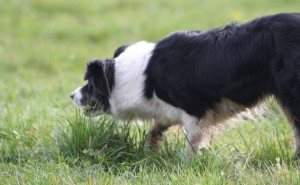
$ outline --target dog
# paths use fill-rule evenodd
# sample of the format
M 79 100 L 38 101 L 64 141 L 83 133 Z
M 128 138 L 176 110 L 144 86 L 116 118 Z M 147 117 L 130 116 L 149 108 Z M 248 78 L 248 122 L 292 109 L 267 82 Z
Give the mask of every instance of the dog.
M 207 145 L 215 128 L 227 119 L 245 110 L 254 106 L 259 102 L 269 96 L 275 97 L 286 116 L 294 131 L 295 141 L 295 154 L 300 156 L 300 13 L 283 13 L 258 18 L 244 24 L 231 23 L 223 28 L 213 29 L 202 31 L 179 31 L 172 33 L 158 42 L 152 43 L 144 41 L 121 46 L 115 51 L 113 59 L 96 59 L 89 62 L 84 78 L 88 84 L 78 88 L 71 95 L 72 100 L 78 105 L 84 108 L 85 112 L 92 116 L 96 116 L 105 113 L 109 113 L 121 119 L 137 119 L 154 121 L 153 127 L 149 134 L 152 145 L 158 145 L 162 141 L 163 133 L 169 126 L 180 124 L 185 128 L 187 138 L 186 143 L 186 149 L 188 153 L 196 153 L 198 149 Z

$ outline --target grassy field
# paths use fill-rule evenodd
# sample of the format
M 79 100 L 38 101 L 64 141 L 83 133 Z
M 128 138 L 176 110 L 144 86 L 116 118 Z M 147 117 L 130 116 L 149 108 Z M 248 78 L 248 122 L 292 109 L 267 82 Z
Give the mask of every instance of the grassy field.
M 146 133 L 150 126 L 138 126 L 134 122 L 129 124 L 120 124 L 108 117 L 93 119 L 84 118 L 74 107 L 69 98 L 70 92 L 77 87 L 84 84 L 83 75 L 87 61 L 93 58 L 110 58 L 117 47 L 123 44 L 141 40 L 156 41 L 175 30 L 190 29 L 196 30 L 222 26 L 232 21 L 244 22 L 258 16 L 280 12 L 299 12 L 300 0 L 283 1 L 279 0 L 221 0 L 217 1 L 199 0 L 174 1 L 170 0 L 161 1 L 117 0 L 106 1 L 102 0 L 79 1 L 43 0 L 0 0 L 0 184 L 300 184 L 300 164 L 298 160 L 293 159 L 292 142 L 292 131 L 280 112 L 273 110 L 258 118 L 242 120 L 233 128 L 225 128 L 214 140 L 211 150 L 201 150 L 199 156 L 189 159 L 184 153 L 184 132 L 179 128 L 168 131 L 166 140 L 160 150 L 153 152 L 147 146 Z

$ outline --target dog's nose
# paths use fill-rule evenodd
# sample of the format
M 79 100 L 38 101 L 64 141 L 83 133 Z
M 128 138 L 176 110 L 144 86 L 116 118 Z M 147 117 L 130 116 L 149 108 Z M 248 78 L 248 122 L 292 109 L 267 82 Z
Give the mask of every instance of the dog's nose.
M 74 94 L 72 93 L 70 96 L 71 100 L 72 99 L 74 98 Z

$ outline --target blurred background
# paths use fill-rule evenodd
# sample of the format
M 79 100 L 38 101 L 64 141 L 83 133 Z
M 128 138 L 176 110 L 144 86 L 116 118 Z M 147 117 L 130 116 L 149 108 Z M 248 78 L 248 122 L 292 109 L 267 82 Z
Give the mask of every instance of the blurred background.
M 69 93 L 79 86 L 84 84 L 83 77 L 87 61 L 93 58 L 110 58 L 117 47 L 123 44 L 144 40 L 155 42 L 172 32 L 178 30 L 201 30 L 218 27 L 222 27 L 233 21 L 242 23 L 260 16 L 282 12 L 299 12 L 300 0 L 187 0 L 183 1 L 159 0 L 144 1 L 140 0 L 54 0 L 0 0 L 0 131 L 2 130 L 2 140 L 5 134 L 4 130 L 8 128 L 14 128 L 14 134 L 22 138 L 21 131 L 18 133 L 18 128 L 28 131 L 37 138 L 52 134 L 52 129 L 59 116 L 74 108 L 69 98 Z M 3 142 L 1 146 L 3 151 Z
M 103 127 L 83 122 L 82 127 L 68 127 L 78 132 L 70 133 L 63 127 L 66 122 L 71 126 L 82 118 L 75 114 L 75 109 L 69 97 L 70 93 L 76 88 L 84 84 L 83 77 L 86 66 L 86 62 L 94 58 L 110 58 L 120 45 L 143 40 L 154 42 L 177 30 L 202 30 L 224 26 L 231 22 L 243 23 L 260 16 L 284 12 L 299 12 L 300 0 L 158 0 L 16 0 L 0 0 L 0 184 L 67 184 L 75 184 L 82 181 L 91 184 L 99 184 L 103 178 L 113 182 L 113 177 L 107 178 L 107 168 L 90 168 L 90 155 L 125 175 L 114 184 L 130 184 L 140 177 L 150 180 L 151 184 L 166 184 L 172 178 L 177 181 L 176 173 L 184 185 L 191 180 L 198 182 L 200 173 L 205 170 L 202 177 L 204 184 L 219 184 L 219 178 L 226 178 L 226 184 L 257 184 L 256 180 L 261 180 L 262 184 L 281 184 L 281 180 L 291 183 L 290 179 L 299 180 L 299 167 L 290 163 L 292 154 L 292 130 L 277 110 L 268 119 L 256 117 L 242 126 L 219 135 L 210 155 L 202 155 L 196 163 L 186 163 L 180 152 L 184 147 L 184 135 L 180 133 L 179 146 L 170 144 L 176 148 L 168 153 L 168 146 L 164 149 L 166 157 L 175 163 L 165 162 L 160 157 L 148 158 L 149 152 L 144 150 L 139 138 L 135 135 L 124 137 L 135 143 L 144 153 L 134 148 L 124 152 L 133 159 L 130 164 L 126 158 L 124 163 L 112 160 L 110 155 L 98 157 L 90 148 L 91 132 L 98 136 Z M 131 147 L 126 140 L 115 139 L 118 144 L 111 150 L 119 160 L 119 144 Z M 75 155 L 65 159 L 62 150 L 75 151 Z M 76 168 L 68 164 L 76 164 L 80 160 L 85 168 Z M 70 148 L 58 144 L 63 137 Z M 111 140 L 111 132 L 103 130 L 104 136 Z M 57 126 L 63 128 L 56 138 L 55 131 Z M 275 102 L 270 100 L 268 107 L 276 107 Z M 161 165 L 162 171 L 154 170 Z M 91 183 L 90 176 L 97 182 Z M 157 177 L 164 183 L 157 183 Z M 83 128 L 90 127 L 89 133 Z M 78 154 L 87 158 L 78 158 Z M 145 174 L 139 175 L 140 170 Z M 281 160 L 285 164 L 280 166 Z M 233 177 L 236 183 L 231 182 Z M 128 181 L 127 177 L 134 179 Z M 136 158 L 133 154 L 139 154 Z M 178 137 L 177 131 L 174 136 Z M 178 151 L 175 155 L 173 151 Z

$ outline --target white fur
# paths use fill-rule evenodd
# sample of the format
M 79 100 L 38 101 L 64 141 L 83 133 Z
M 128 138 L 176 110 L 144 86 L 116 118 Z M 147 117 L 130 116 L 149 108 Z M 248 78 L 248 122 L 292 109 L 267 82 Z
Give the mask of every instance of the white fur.
M 155 123 L 161 125 L 168 125 L 183 124 L 185 128 L 187 136 L 186 148 L 188 153 L 192 153 L 197 152 L 198 148 L 207 145 L 210 134 L 210 121 L 215 121 L 208 116 L 204 119 L 199 121 L 198 119 L 185 113 L 182 109 L 177 108 L 159 99 L 155 93 L 151 99 L 147 99 L 144 95 L 145 81 L 146 79 L 145 72 L 152 54 L 155 44 L 142 41 L 130 46 L 115 59 L 115 83 L 109 98 L 110 108 L 111 113 L 115 116 L 122 119 L 129 119 L 134 118 L 144 120 L 154 120 Z M 80 100 L 83 97 L 79 88 L 72 93 L 73 97 L 73 100 L 77 105 L 82 106 Z
M 211 132 L 209 126 L 198 121 L 198 119 L 185 113 L 182 109 L 177 108 L 163 101 L 156 96 L 156 94 L 150 99 L 145 98 L 144 93 L 145 81 L 146 77 L 144 73 L 151 57 L 155 44 L 144 42 L 139 42 L 127 48 L 120 56 L 115 59 L 115 85 L 111 93 L 109 101 L 112 114 L 122 119 L 128 119 L 135 118 L 145 120 L 153 120 L 161 125 L 168 125 L 183 124 L 185 128 L 187 136 L 186 148 L 188 153 L 193 153 L 197 152 L 198 148 L 207 146 L 209 142 L 209 137 Z
M 73 98 L 73 102 L 76 106 L 77 105 L 81 107 L 83 106 L 81 103 L 82 96 L 81 89 L 82 87 L 80 87 L 78 88 L 71 93 L 72 98 L 73 96 L 72 100 Z
M 116 115 L 123 119 L 135 117 L 141 119 L 154 119 L 165 124 L 172 122 L 180 122 L 183 111 L 162 101 L 155 95 L 149 100 L 144 97 L 144 91 L 145 81 L 146 77 L 144 73 L 148 64 L 154 48 L 155 44 L 142 41 L 128 47 L 120 56 L 115 59 L 115 85 L 111 93 L 110 99 L 110 103 L 111 109 L 112 114 Z

